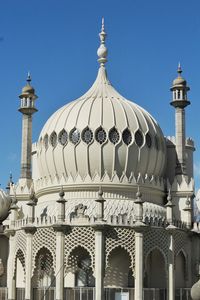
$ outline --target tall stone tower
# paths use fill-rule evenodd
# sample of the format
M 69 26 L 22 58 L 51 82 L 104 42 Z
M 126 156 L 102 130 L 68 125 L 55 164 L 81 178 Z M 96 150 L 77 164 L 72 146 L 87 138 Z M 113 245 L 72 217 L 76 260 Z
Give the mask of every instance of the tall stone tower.
M 22 137 L 21 158 L 21 163 L 20 184 L 22 186 L 26 186 L 30 187 L 31 181 L 32 181 L 31 166 L 31 162 L 32 140 L 32 116 L 37 110 L 35 107 L 35 101 L 37 98 L 34 88 L 31 86 L 30 81 L 31 83 L 31 78 L 30 74 L 28 74 L 27 81 L 27 83 L 25 87 L 23 87 L 21 95 L 19 96 L 20 100 L 20 106 L 19 110 L 22 114 L 23 115 L 22 120 Z
M 185 79 L 181 76 L 182 70 L 180 64 L 179 64 L 177 72 L 178 72 L 178 76 L 173 82 L 173 84 L 170 90 L 171 90 L 173 95 L 173 99 L 170 104 L 175 108 L 175 122 L 176 134 L 175 132 L 176 140 L 176 148 L 177 158 L 176 171 L 176 175 L 180 175 L 182 174 L 186 175 L 185 149 L 185 107 L 187 107 L 190 103 L 187 98 L 187 93 L 190 89 L 187 85 L 187 83 Z

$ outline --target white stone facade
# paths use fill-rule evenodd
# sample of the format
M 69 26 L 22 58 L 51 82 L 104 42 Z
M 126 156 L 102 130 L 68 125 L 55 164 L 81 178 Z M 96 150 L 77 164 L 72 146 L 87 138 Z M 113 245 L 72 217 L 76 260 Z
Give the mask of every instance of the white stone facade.
M 187 96 L 188 86 L 181 76 L 180 65 L 178 71 L 178 77 L 173 83 L 172 91 L 173 97 L 171 104 L 176 108 L 176 137 L 165 138 L 158 124 L 150 114 L 136 104 L 123 98 L 112 86 L 107 77 L 105 66 L 107 54 L 105 43 L 106 34 L 103 23 L 100 35 L 101 44 L 98 52 L 100 67 L 96 80 L 90 90 L 82 97 L 64 106 L 52 115 L 43 128 L 37 143 L 31 142 L 32 126 L 32 114 L 37 111 L 34 101 L 37 97 L 34 90 L 30 85 L 30 75 L 27 86 L 22 90 L 20 112 L 27 121 L 22 136 L 22 148 L 21 171 L 21 177 L 16 184 L 10 182 L 10 193 L 1 197 L 0 205 L 7 199 L 12 199 L 9 218 L 2 224 L 0 236 L 1 243 L 0 254 L 0 286 L 7 287 L 7 300 L 36 300 L 45 298 L 58 300 L 85 299 L 91 300 L 126 299 L 134 300 L 163 299 L 174 300 L 175 296 L 184 294 L 189 296 L 189 290 L 198 277 L 199 273 L 200 255 L 199 224 L 193 222 L 192 202 L 194 195 L 193 160 L 194 142 L 185 136 L 185 108 L 189 103 Z M 2 212 L 2 220 L 7 216 Z M 30 166 L 30 154 L 33 160 Z M 32 143 L 32 153 L 30 149 Z

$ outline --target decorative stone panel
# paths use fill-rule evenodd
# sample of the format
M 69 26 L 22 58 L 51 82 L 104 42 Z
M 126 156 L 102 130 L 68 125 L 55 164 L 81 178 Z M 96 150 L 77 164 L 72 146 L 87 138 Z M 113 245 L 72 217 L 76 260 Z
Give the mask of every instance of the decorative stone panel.
M 135 232 L 131 229 L 119 227 L 110 227 L 107 232 L 106 230 L 105 237 L 105 261 L 106 265 L 105 267 L 109 266 L 108 265 L 109 256 L 114 249 L 118 247 L 120 247 L 126 250 L 130 256 L 131 262 L 131 268 L 134 275 L 135 257 Z
M 160 250 L 164 257 L 166 266 L 167 266 L 168 257 L 169 241 L 169 235 L 167 231 L 165 229 L 161 228 L 151 228 L 146 232 L 144 234 L 144 253 L 145 263 L 149 253 L 155 248 Z
M 34 270 L 35 266 L 35 261 L 38 251 L 42 248 L 46 248 L 51 252 L 53 259 L 53 264 L 54 270 L 55 272 L 56 262 L 56 235 L 53 229 L 54 228 L 48 227 L 50 228 L 38 228 L 36 232 L 33 237 L 33 261 L 32 270 Z
M 65 257 L 66 267 L 70 267 L 69 264 L 70 264 L 69 260 L 70 254 L 74 249 L 78 247 L 82 247 L 86 249 L 89 253 L 91 257 L 91 266 L 94 272 L 95 256 L 95 234 L 94 230 L 90 227 L 73 227 L 70 232 L 66 234 L 65 239 Z

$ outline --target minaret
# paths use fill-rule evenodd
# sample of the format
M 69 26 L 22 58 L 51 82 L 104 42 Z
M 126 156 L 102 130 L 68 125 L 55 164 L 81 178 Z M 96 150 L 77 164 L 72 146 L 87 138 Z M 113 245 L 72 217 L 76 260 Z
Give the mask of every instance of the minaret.
M 186 174 L 185 152 L 185 107 L 189 105 L 190 103 L 187 98 L 187 93 L 190 89 L 187 85 L 187 83 L 185 79 L 181 77 L 182 70 L 180 64 L 179 64 L 177 72 L 178 72 L 178 76 L 173 82 L 173 84 L 170 90 L 171 90 L 173 95 L 173 99 L 171 103 L 170 103 L 175 109 L 175 116 L 176 138 L 176 147 L 177 159 L 176 172 L 175 170 L 176 175 L 182 174 Z
M 32 140 L 32 116 L 37 110 L 35 107 L 35 101 L 37 98 L 34 88 L 30 85 L 31 80 L 31 76 L 28 72 L 27 82 L 26 86 L 22 89 L 22 94 L 18 97 L 21 99 L 19 111 L 23 114 L 22 121 L 22 138 L 21 159 L 21 169 L 20 180 L 23 186 L 27 184 L 30 185 L 32 175 L 31 174 L 31 162 Z

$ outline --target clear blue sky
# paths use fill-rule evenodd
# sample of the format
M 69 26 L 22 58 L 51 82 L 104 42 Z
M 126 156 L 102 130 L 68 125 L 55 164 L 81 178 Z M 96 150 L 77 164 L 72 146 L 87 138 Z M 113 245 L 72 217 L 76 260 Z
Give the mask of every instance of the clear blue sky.
M 196 146 L 195 161 L 195 167 L 196 187 L 200 187 L 200 127 L 199 123 L 200 95 L 200 0 L 126 0 L 122 1 L 114 0 L 79 0 L 29 0 L 1 0 L 0 5 L 0 95 L 1 102 L 0 119 L 1 152 L 0 159 L 0 184 L 4 188 L 12 170 L 14 181 L 18 180 L 20 165 L 21 133 L 21 116 L 18 112 L 19 101 L 18 97 L 25 82 L 27 72 L 30 71 L 33 79 L 32 83 L 39 97 L 37 101 L 38 113 L 34 115 L 33 128 L 33 140 L 36 141 L 45 122 L 54 111 L 66 103 L 78 97 L 87 90 L 95 79 L 98 66 L 96 53 L 99 43 L 98 35 L 101 25 L 101 17 L 104 16 L 107 35 L 107 45 L 109 52 L 107 67 L 110 81 L 126 98 L 131 99 L 149 111 L 159 123 L 165 135 L 174 135 L 174 110 L 169 104 L 171 97 L 169 89 L 172 81 L 176 76 L 177 65 L 180 60 L 184 71 L 183 75 L 191 88 L 189 95 L 192 105 L 186 110 L 187 128 L 187 135 L 195 139 Z

